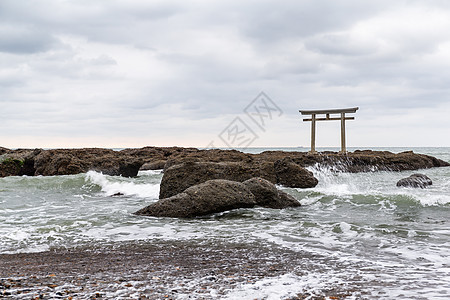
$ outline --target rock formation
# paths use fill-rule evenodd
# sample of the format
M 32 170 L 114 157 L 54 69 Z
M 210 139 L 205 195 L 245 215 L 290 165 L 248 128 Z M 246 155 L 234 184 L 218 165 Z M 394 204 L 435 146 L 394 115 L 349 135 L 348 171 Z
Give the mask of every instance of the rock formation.
M 222 179 L 242 182 L 254 177 L 261 177 L 269 181 L 274 184 L 281 184 L 290 187 L 310 188 L 316 186 L 318 182 L 312 173 L 288 160 L 288 161 L 276 165 L 272 162 L 257 161 L 247 162 L 189 162 L 189 161 L 169 167 L 164 172 L 160 187 L 160 199 L 173 196 L 183 191 L 189 187 L 213 179 Z
M 398 181 L 396 185 L 399 187 L 404 187 L 425 188 L 428 186 L 432 185 L 432 180 L 427 176 L 423 174 L 412 174 L 412 175 L 406 178 L 404 178 Z
M 170 197 L 162 199 L 136 212 L 135 215 L 140 215 L 160 217 L 167 217 L 188 218 L 207 215 L 226 211 L 239 208 L 251 208 L 257 206 L 273 208 L 278 208 L 295 207 L 300 205 L 294 198 L 283 192 L 277 190 L 275 186 L 268 181 L 261 178 L 253 178 L 242 183 L 234 181 L 219 179 L 210 180 L 190 187 L 180 193 Z
M 293 185 L 291 181 L 299 182 L 298 176 L 302 171 L 299 167 L 305 167 L 317 165 L 330 167 L 339 172 L 400 171 L 449 166 L 449 163 L 427 155 L 417 154 L 410 151 L 396 154 L 385 151 L 374 151 L 366 150 L 343 154 L 332 152 L 325 152 L 313 154 L 301 152 L 268 151 L 258 154 L 243 153 L 235 150 L 200 150 L 193 148 L 167 147 L 146 147 L 138 149 L 127 149 L 120 151 L 94 148 L 82 149 L 56 149 L 52 150 L 32 149 L 24 149 L 12 150 L 0 147 L 0 176 L 23 175 L 55 175 L 74 174 L 94 170 L 100 171 L 112 175 L 135 176 L 139 168 L 145 163 L 145 169 L 161 169 L 164 164 L 165 169 L 187 162 L 242 163 L 255 169 L 270 168 L 271 179 L 255 173 L 251 176 L 261 176 L 272 182 L 289 186 Z M 11 159 L 16 160 L 16 165 L 11 165 Z
M 250 208 L 256 205 L 255 197 L 245 185 L 241 183 L 227 180 L 212 180 L 190 187 L 183 192 L 161 200 L 146 207 L 136 212 L 137 215 L 141 215 L 163 217 L 171 217 L 186 218 L 199 216 L 240 208 Z
M 262 178 L 255 177 L 250 179 L 243 182 L 244 185 L 254 194 L 256 201 L 258 205 L 264 207 L 277 209 L 281 209 L 289 207 L 297 207 L 301 205 L 295 198 L 288 194 L 282 191 L 277 189 L 274 184 Z
M 274 169 L 276 176 L 276 183 L 287 187 L 302 188 L 310 188 L 314 187 L 318 184 L 318 180 L 314 177 L 312 173 L 304 168 L 297 164 L 288 156 L 274 162 Z
M 33 150 L 23 149 L 8 152 L 4 155 L 4 159 L 0 166 L 0 175 L 4 176 L 17 175 L 24 175 L 33 176 L 42 175 L 46 176 L 59 175 L 66 175 L 82 173 L 93 170 L 109 175 L 120 175 L 128 177 L 136 176 L 144 161 L 139 159 L 111 149 L 104 149 L 92 148 L 90 149 L 61 149 L 47 150 L 37 149 Z M 20 168 L 10 169 L 5 168 L 5 162 L 14 160 L 20 163 Z

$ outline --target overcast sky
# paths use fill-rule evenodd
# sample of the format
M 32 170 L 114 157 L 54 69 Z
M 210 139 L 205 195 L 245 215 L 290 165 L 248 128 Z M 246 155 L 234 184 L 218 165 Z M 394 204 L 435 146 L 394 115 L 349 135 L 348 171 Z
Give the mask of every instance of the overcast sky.
M 303 121 L 298 109 L 321 109 L 359 107 L 354 121 L 347 121 L 347 145 L 360 147 L 381 146 L 450 146 L 450 1 L 442 0 L 356 0 L 228 1 L 60 0 L 0 0 L 0 146 L 13 148 L 26 147 L 99 147 L 184 146 L 310 146 L 310 123 Z M 317 124 L 317 146 L 338 146 L 340 142 L 340 123 L 328 121 Z

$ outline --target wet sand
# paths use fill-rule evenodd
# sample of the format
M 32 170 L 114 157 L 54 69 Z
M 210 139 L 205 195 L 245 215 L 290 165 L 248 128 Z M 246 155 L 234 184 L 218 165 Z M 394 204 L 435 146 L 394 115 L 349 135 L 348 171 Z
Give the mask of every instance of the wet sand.
M 220 299 L 232 290 L 243 284 L 250 284 L 256 281 L 289 273 L 301 275 L 313 257 L 305 257 L 300 253 L 283 248 L 257 245 L 253 247 L 232 244 L 220 245 L 201 245 L 176 242 L 165 242 L 156 244 L 130 243 L 110 246 L 102 249 L 91 248 L 59 249 L 38 253 L 6 254 L 0 255 L 0 297 L 16 299 L 90 299 L 94 298 L 115 299 Z M 324 296 L 331 296 L 335 299 L 343 299 L 348 295 L 348 291 L 323 291 L 322 295 L 299 294 L 288 299 L 324 299 Z

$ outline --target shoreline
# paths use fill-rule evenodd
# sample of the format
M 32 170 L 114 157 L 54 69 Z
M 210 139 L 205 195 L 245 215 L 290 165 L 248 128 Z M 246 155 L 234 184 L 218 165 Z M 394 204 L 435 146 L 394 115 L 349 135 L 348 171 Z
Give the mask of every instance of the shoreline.
M 191 242 L 162 242 L 155 244 L 134 242 L 118 244 L 101 249 L 93 248 L 59 249 L 34 253 L 0 254 L 0 297 L 43 299 L 56 298 L 73 299 L 112 298 L 123 297 L 129 299 L 186 299 L 202 299 L 221 298 L 244 285 L 251 285 L 261 280 L 279 277 L 288 274 L 302 275 L 310 266 L 312 260 L 318 259 L 318 266 L 322 260 L 321 257 L 294 251 L 272 245 L 258 245 L 252 246 L 236 244 L 216 244 L 202 245 Z M 336 299 L 343 299 L 353 293 L 353 289 L 331 288 L 320 295 L 302 294 L 290 295 L 284 299 L 322 299 L 326 296 Z

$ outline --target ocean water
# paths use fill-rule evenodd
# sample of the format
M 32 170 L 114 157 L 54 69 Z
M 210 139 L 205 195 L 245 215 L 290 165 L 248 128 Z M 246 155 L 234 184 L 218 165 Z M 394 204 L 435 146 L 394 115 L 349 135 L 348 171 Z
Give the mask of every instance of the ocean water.
M 252 247 L 278 247 L 301 253 L 313 259 L 299 272 L 265 278 L 256 282 L 243 284 L 227 293 L 226 299 L 281 299 L 298 294 L 320 295 L 322 291 L 340 287 L 354 287 L 346 299 L 450 299 L 450 167 L 418 170 L 433 179 L 433 185 L 425 189 L 397 188 L 395 182 L 415 172 L 334 173 L 326 168 L 310 167 L 319 181 L 319 185 L 311 189 L 295 189 L 280 187 L 303 203 L 303 207 L 280 210 L 260 208 L 236 210 L 194 219 L 153 218 L 136 216 L 131 213 L 157 200 L 162 176 L 161 170 L 140 172 L 137 178 L 114 177 L 91 171 L 85 174 L 45 177 L 12 177 L 0 178 L 0 253 L 36 252 L 59 248 L 110 246 L 122 242 L 147 242 L 170 241 L 189 244 L 238 243 Z M 412 148 L 417 153 L 429 154 L 450 162 L 450 148 Z M 256 153 L 268 149 L 254 148 L 245 151 Z M 304 149 L 284 148 L 285 151 L 308 151 Z M 410 149 L 379 149 L 399 152 Z

